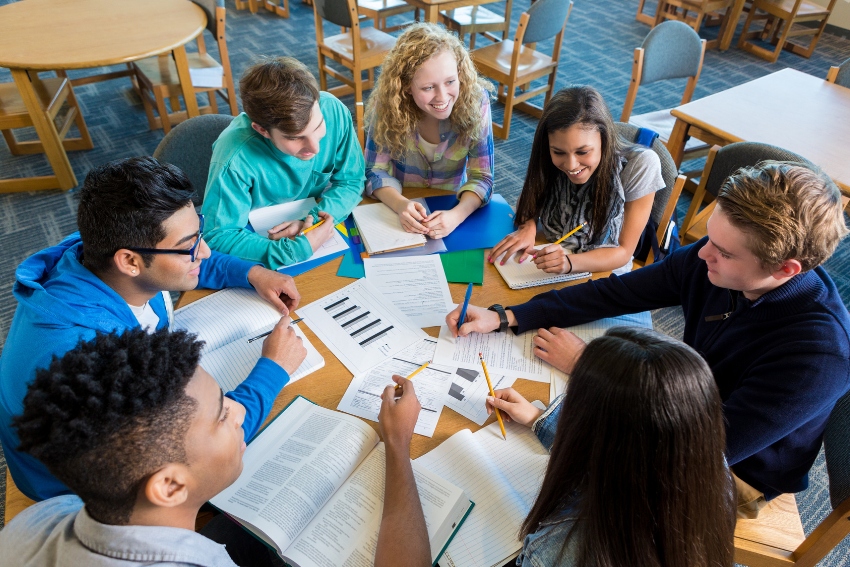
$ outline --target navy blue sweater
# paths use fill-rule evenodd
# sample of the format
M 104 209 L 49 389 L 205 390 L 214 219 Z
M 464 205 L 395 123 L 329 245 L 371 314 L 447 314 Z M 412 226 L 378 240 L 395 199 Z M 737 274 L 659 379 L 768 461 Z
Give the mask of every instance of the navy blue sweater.
M 706 265 L 697 255 L 707 238 L 676 252 L 664 260 L 620 277 L 616 276 L 541 294 L 522 305 L 510 307 L 518 321 L 517 333 L 544 327 L 566 327 L 602 318 L 681 304 L 685 320 L 684 342 L 699 352 L 711 367 L 723 401 L 727 428 L 727 459 L 736 474 L 770 499 L 782 493 L 803 491 L 808 485 L 807 474 L 818 453 L 827 419 L 837 399 L 850 388 L 850 316 L 828 274 L 821 267 L 798 275 L 776 289 L 751 302 L 739 292 L 716 287 L 708 280 Z M 728 318 L 706 321 L 706 317 L 729 313 Z

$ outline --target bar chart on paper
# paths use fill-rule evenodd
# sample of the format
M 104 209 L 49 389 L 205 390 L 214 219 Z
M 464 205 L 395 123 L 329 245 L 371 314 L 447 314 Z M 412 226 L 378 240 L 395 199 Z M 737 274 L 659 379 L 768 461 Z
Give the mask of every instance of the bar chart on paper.
M 299 309 L 298 314 L 305 318 L 305 322 L 352 373 L 356 375 L 365 371 L 412 344 L 427 335 L 371 285 L 365 279 L 361 279 L 338 291 Z
M 485 399 L 490 392 L 485 378 L 481 369 L 455 368 L 446 399 L 446 406 L 479 425 L 483 424 L 488 418 L 485 405 Z M 511 387 L 516 379 L 505 375 L 493 375 L 493 388 L 498 389 Z

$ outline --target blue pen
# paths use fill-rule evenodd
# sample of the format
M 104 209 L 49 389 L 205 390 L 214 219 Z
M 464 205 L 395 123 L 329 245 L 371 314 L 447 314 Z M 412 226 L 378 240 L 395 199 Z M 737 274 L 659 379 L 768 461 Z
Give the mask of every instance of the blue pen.
M 474 283 L 470 282 L 467 289 L 464 301 L 458 322 L 458 329 L 465 321 L 466 314 L 470 299 Z

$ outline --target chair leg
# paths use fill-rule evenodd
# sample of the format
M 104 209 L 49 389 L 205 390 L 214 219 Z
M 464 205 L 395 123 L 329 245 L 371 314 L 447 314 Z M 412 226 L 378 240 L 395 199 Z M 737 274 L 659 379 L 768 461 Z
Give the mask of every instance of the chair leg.
M 93 149 L 93 142 L 86 124 L 80 107 L 72 87 L 70 83 L 69 83 L 67 88 L 69 89 L 67 101 L 70 106 L 76 108 L 76 115 L 74 118 L 74 122 L 79 132 L 83 149 Z M 60 76 L 67 78 L 67 75 L 65 71 L 60 71 Z M 131 78 L 135 79 L 134 73 Z
M 208 95 L 210 110 L 212 114 L 218 114 L 218 106 L 216 98 L 216 94 L 217 90 L 211 90 L 213 91 L 208 91 Z
M 325 73 L 325 69 L 326 63 L 325 57 L 319 49 L 318 54 L 318 67 L 319 75 L 320 91 L 327 91 L 327 78 Z
M 16 138 L 12 130 L 2 130 L 0 132 L 5 140 L 7 144 L 12 155 L 26 155 L 21 151 Z
M 157 110 L 159 114 L 161 126 L 165 135 L 171 130 L 171 126 L 169 117 L 169 113 L 166 107 L 164 94 L 159 89 L 154 89 Z
M 508 138 L 511 124 L 512 114 L 514 104 L 515 88 L 509 85 L 505 101 L 505 107 L 502 130 L 502 136 L 506 141 Z
M 352 70 L 354 87 L 356 117 L 357 119 L 357 136 L 362 149 L 365 147 L 364 107 L 363 106 L 363 91 L 362 72 L 359 68 Z M 369 69 L 369 75 L 372 77 L 373 69 Z

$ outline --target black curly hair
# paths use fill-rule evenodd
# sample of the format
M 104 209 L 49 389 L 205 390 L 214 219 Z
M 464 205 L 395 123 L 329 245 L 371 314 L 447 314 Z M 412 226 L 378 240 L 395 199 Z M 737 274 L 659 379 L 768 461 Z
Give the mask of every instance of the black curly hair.
M 93 168 L 87 175 L 79 194 L 77 221 L 83 245 L 83 264 L 92 271 L 97 272 L 109 269 L 115 252 L 122 248 L 153 248 L 167 235 L 161 224 L 180 210 L 192 204 L 191 200 L 195 192 L 190 181 L 183 171 L 173 165 L 158 161 L 149 155 L 116 160 Z M 152 260 L 153 255 L 146 254 L 141 257 L 147 267 Z
M 170 332 L 166 329 L 150 334 L 140 329 L 132 329 L 122 334 L 98 332 L 92 340 L 79 342 L 75 348 L 60 357 L 54 356 L 49 367 L 38 371 L 25 396 L 23 413 L 12 420 L 20 440 L 19 449 L 42 461 L 56 477 L 82 498 L 90 515 L 102 523 L 119 525 L 128 523 L 140 488 L 149 476 L 166 463 L 186 463 L 185 438 L 198 403 L 184 391 L 197 368 L 203 343 L 185 331 Z

